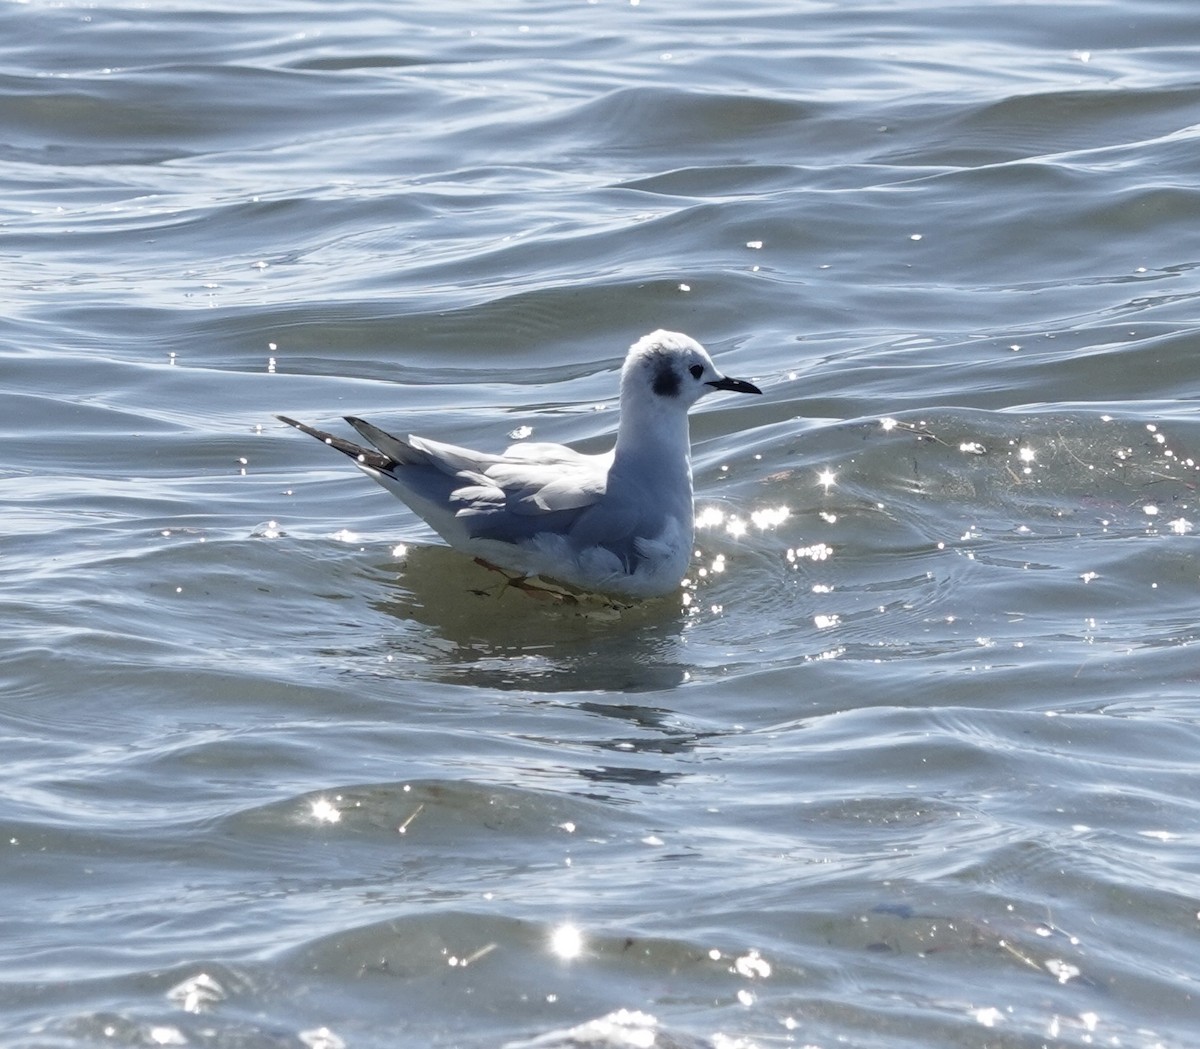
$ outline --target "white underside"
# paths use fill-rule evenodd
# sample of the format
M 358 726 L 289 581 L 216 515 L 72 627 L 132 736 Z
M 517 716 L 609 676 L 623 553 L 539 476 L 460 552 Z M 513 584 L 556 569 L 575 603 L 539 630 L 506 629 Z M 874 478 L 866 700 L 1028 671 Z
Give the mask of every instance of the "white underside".
M 548 532 L 537 535 L 527 542 L 514 544 L 478 539 L 455 545 L 492 564 L 521 576 L 533 576 L 565 584 L 578 590 L 641 598 L 669 595 L 677 591 L 688 567 L 692 542 L 691 529 L 674 518 L 658 536 L 634 540 L 640 558 L 633 572 L 627 572 L 621 559 L 599 545 L 575 551 L 564 537 Z

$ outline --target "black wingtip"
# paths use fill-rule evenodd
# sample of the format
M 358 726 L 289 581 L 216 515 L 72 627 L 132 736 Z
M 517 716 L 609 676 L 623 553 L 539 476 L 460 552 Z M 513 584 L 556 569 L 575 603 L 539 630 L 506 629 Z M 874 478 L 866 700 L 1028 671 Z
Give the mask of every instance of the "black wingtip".
M 302 432 L 327 443 L 332 443 L 336 440 L 341 440 L 334 436 L 300 421 L 284 415 L 276 415 L 275 417 L 282 422 Z
M 382 471 L 389 471 L 395 464 L 392 460 L 374 449 L 361 446 L 336 435 L 316 428 L 283 415 L 275 415 L 282 422 L 293 427 L 331 447 L 354 460 L 361 465 Z

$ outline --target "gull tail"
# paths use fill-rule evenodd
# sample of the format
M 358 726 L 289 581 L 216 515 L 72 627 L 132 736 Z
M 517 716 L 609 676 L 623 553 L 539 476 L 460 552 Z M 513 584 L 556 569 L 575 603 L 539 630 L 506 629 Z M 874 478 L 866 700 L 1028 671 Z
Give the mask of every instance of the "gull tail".
M 456 492 L 464 483 L 443 459 L 472 454 L 449 445 L 437 445 L 435 454 L 425 449 L 431 442 L 409 443 L 357 417 L 346 417 L 346 421 L 377 448 L 366 447 L 280 414 L 278 419 L 351 458 L 358 468 L 402 501 L 453 546 L 465 548 L 472 537 L 456 519 L 455 510 Z

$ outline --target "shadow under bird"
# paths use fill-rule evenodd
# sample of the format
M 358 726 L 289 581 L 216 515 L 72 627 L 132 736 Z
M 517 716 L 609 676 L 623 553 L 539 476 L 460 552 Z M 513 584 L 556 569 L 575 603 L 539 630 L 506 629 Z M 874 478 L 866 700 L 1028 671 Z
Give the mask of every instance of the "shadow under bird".
M 633 598 L 661 597 L 677 591 L 687 571 L 693 543 L 693 496 L 688 411 L 699 398 L 715 391 L 761 394 L 761 390 L 747 381 L 723 376 L 701 344 L 684 334 L 660 330 L 643 337 L 630 348 L 621 372 L 619 425 L 614 449 L 604 454 L 583 454 L 556 443 L 520 443 L 499 454 L 476 451 L 416 436 L 396 437 L 357 417 L 345 419 L 372 447 L 362 446 L 282 415 L 277 418 L 353 458 L 358 468 L 401 499 L 451 546 L 490 566 L 514 574 L 518 584 L 533 576 L 582 591 Z

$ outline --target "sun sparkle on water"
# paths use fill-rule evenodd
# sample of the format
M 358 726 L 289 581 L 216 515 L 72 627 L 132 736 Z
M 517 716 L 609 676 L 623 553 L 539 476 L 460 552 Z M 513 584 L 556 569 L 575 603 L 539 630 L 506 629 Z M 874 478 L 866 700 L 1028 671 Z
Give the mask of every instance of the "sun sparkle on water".
M 310 812 L 312 817 L 319 822 L 336 823 L 341 820 L 341 811 L 326 798 L 319 798 L 312 802 Z
M 583 947 L 583 936 L 579 929 L 570 924 L 563 924 L 553 930 L 550 940 L 550 948 L 553 953 L 566 961 L 577 957 L 581 954 Z

